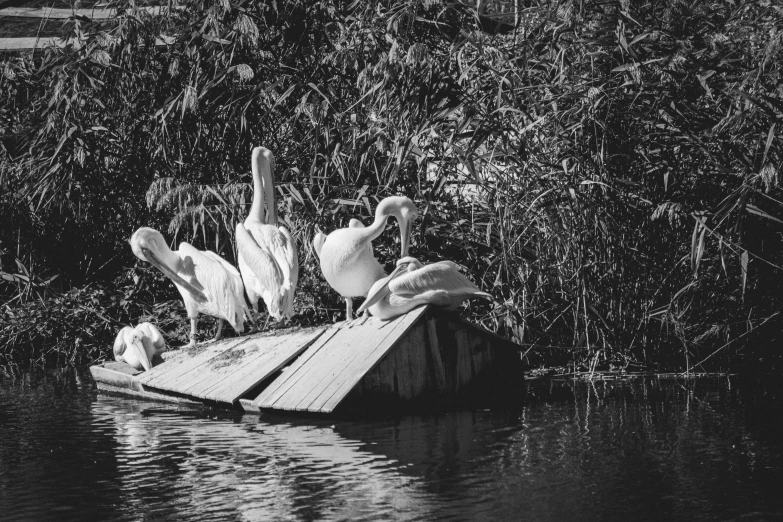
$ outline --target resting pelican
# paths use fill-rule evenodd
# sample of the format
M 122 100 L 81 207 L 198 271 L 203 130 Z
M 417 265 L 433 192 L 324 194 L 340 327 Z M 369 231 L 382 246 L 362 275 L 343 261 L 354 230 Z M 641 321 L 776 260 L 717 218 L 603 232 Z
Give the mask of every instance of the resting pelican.
M 273 177 L 274 157 L 271 151 L 263 147 L 255 147 L 252 152 L 252 168 L 254 188 L 252 207 L 244 223 L 237 223 L 236 230 L 239 267 L 252 308 L 257 315 L 259 297 L 263 298 L 269 313 L 279 321 L 284 317 L 289 318 L 293 316 L 294 295 L 298 278 L 298 258 L 296 244 L 288 230 L 282 226 L 278 226 Z M 266 202 L 266 218 L 264 214 L 264 198 Z
M 249 311 L 243 295 L 244 290 L 242 280 L 238 271 L 220 256 L 210 250 L 200 251 L 186 242 L 180 243 L 178 251 L 171 251 L 159 231 L 144 226 L 133 233 L 130 243 L 132 250 L 137 257 L 152 264 L 172 280 L 180 293 L 191 322 L 190 342 L 188 346 L 196 345 L 197 320 L 198 314 L 202 313 L 219 318 L 218 329 L 215 340 L 221 339 L 223 320 L 228 321 L 237 333 L 242 333 L 244 317 Z
M 134 328 L 127 326 L 120 330 L 114 342 L 113 351 L 116 361 L 124 362 L 138 370 L 149 370 L 152 366 L 153 357 L 166 351 L 165 341 L 156 327 L 148 322 L 142 322 Z
M 357 312 L 361 313 L 367 310 L 373 315 L 383 320 L 387 320 L 403 314 L 423 304 L 431 304 L 455 310 L 462 302 L 470 297 L 481 297 L 492 299 L 491 295 L 482 291 L 468 279 L 460 273 L 457 265 L 450 261 L 443 261 L 423 266 L 416 258 L 408 256 L 397 261 L 397 268 L 387 277 L 376 282 L 369 291 L 367 298 Z
M 381 234 L 385 228 L 389 217 L 394 216 L 400 224 L 401 244 L 401 257 L 407 256 L 412 221 L 419 215 L 413 201 L 406 197 L 393 196 L 383 199 L 377 207 L 373 224 L 366 228 L 360 225 L 336 230 L 329 234 L 323 242 L 320 251 L 320 264 L 323 274 L 330 286 L 346 299 L 346 320 L 353 320 L 353 297 L 366 296 L 371 286 L 386 275 L 382 267 L 373 256 L 371 242 Z

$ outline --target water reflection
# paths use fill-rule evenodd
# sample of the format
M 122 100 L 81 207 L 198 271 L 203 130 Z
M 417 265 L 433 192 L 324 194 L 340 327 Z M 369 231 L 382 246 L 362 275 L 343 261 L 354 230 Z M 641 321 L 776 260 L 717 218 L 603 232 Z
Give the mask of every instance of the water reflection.
M 691 381 L 577 382 L 539 381 L 529 383 L 521 408 L 514 410 L 472 410 L 381 420 L 319 420 L 213 412 L 196 412 L 97 394 L 82 372 L 62 372 L 43 376 L 21 375 L 0 377 L 0 519 L 39 520 L 350 520 L 523 519 L 537 520 L 588 519 L 695 519 L 776 518 L 783 513 L 779 490 L 783 452 L 776 421 L 782 412 L 778 387 L 730 380 Z

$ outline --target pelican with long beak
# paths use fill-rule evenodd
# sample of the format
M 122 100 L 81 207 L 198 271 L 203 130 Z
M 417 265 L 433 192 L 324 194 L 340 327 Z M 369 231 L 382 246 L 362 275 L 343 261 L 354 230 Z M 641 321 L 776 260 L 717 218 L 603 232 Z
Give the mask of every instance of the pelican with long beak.
M 223 320 L 228 321 L 237 333 L 243 333 L 243 322 L 249 311 L 244 298 L 244 288 L 240 274 L 234 267 L 217 254 L 208 250 L 202 251 L 185 242 L 180 243 L 178 251 L 171 251 L 160 232 L 151 228 L 143 227 L 135 231 L 130 241 L 131 247 L 135 255 L 143 261 L 149 262 L 158 269 L 174 283 L 182 297 L 191 325 L 189 346 L 196 345 L 197 317 L 201 313 L 219 318 L 218 328 L 215 340 L 221 339 Z
M 144 322 L 133 328 L 127 326 L 120 330 L 114 342 L 113 351 L 116 361 L 125 363 L 138 370 L 149 370 L 153 365 L 153 357 L 166 351 L 165 341 L 156 327 L 150 323 Z
M 450 261 L 437 262 L 425 266 L 415 258 L 408 256 L 398 260 L 396 269 L 387 277 L 377 281 L 371 288 L 365 301 L 359 309 L 359 313 L 367 312 L 385 321 L 403 314 L 423 304 L 430 304 L 452 310 L 457 308 L 462 302 L 471 297 L 480 297 L 491 299 L 491 295 L 482 291 L 473 283 L 459 272 L 458 266 Z
M 382 200 L 376 209 L 374 222 L 368 227 L 358 226 L 351 226 L 333 231 L 323 240 L 319 255 L 322 272 L 330 286 L 346 299 L 346 320 L 350 321 L 353 317 L 353 297 L 366 296 L 373 283 L 386 276 L 385 272 L 373 255 L 371 242 L 384 231 L 389 217 L 394 216 L 399 223 L 401 239 L 401 257 L 406 257 L 408 249 L 413 220 L 418 216 L 418 212 L 412 200 L 406 197 L 392 196 Z
M 263 298 L 269 314 L 279 321 L 293 316 L 294 295 L 298 278 L 298 255 L 295 241 L 285 226 L 278 226 L 277 209 L 275 200 L 273 175 L 274 157 L 271 151 L 263 147 L 255 147 L 252 152 L 252 168 L 254 188 L 252 207 L 244 223 L 237 223 L 236 234 L 238 253 L 238 264 L 253 311 L 258 314 L 258 298 Z M 264 212 L 264 201 L 267 207 Z

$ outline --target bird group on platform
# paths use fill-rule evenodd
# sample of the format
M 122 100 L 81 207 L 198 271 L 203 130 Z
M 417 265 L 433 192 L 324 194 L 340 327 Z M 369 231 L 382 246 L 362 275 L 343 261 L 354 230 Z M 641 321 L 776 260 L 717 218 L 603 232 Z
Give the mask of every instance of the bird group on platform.
M 253 333 L 259 329 L 258 302 L 261 298 L 266 306 L 268 323 L 270 316 L 279 322 L 294 316 L 294 297 L 298 280 L 299 264 L 296 241 L 286 227 L 279 225 L 275 198 L 274 175 L 275 160 L 271 150 L 257 146 L 252 152 L 253 195 L 251 208 L 245 220 L 236 224 L 236 235 L 238 270 L 218 254 L 209 250 L 200 250 L 184 241 L 173 251 L 159 232 L 149 227 L 138 228 L 130 239 L 131 250 L 141 260 L 152 264 L 174 283 L 182 297 L 190 322 L 190 347 L 196 344 L 199 313 L 219 318 L 215 340 L 220 339 L 224 320 L 229 322 L 237 333 L 244 332 L 244 321 L 250 321 Z M 470 297 L 492 298 L 461 274 L 455 262 L 445 261 L 425 265 L 408 255 L 412 226 L 419 213 L 412 200 L 402 196 L 392 196 L 381 200 L 376 209 L 373 223 L 366 227 L 358 219 L 351 219 L 348 227 L 335 230 L 327 235 L 318 232 L 312 241 L 323 276 L 329 285 L 346 300 L 346 321 L 354 322 L 353 298 L 366 297 L 359 311 L 363 323 L 370 314 L 387 321 L 426 303 L 453 309 Z M 114 345 L 115 358 L 141 370 L 151 369 L 153 356 L 166 349 L 159 331 L 149 323 L 142 323 L 134 328 L 126 327 L 121 330 Z M 391 216 L 399 223 L 401 249 L 396 268 L 389 276 L 375 257 L 372 242 L 383 233 Z

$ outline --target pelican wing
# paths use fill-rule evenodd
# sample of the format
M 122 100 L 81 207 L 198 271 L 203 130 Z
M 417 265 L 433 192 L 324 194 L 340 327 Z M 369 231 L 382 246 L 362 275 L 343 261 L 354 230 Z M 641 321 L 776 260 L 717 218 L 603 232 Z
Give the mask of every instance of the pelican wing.
M 389 286 L 391 293 L 403 297 L 421 297 L 432 292 L 444 292 L 452 296 L 467 295 L 481 295 L 485 297 L 491 297 L 490 295 L 482 291 L 468 279 L 459 272 L 457 265 L 450 261 L 443 261 L 427 265 L 417 270 L 402 274 L 390 281 Z
M 326 241 L 327 236 L 321 232 L 318 232 L 314 237 L 313 242 L 313 246 L 316 253 L 320 259 L 321 250 L 325 241 Z
M 290 245 L 287 237 L 275 226 L 246 222 L 246 229 L 254 239 L 258 246 L 265 248 L 272 256 L 278 268 L 282 275 L 282 283 L 278 288 L 280 295 L 283 296 L 291 284 L 291 267 L 288 261 Z
M 194 274 L 199 283 L 207 290 L 208 295 L 222 317 L 229 321 L 234 329 L 240 334 L 243 330 L 243 321 L 248 307 L 244 302 L 242 281 L 238 271 L 215 253 L 210 251 L 200 251 L 188 243 L 183 242 L 179 246 L 179 255 L 190 257 L 192 261 Z
M 286 227 L 279 227 L 280 232 L 285 238 L 285 253 L 286 261 L 290 270 L 289 275 L 290 286 L 285 292 L 283 308 L 283 315 L 290 319 L 294 314 L 294 296 L 298 280 L 299 263 L 296 242 Z
M 113 352 L 115 360 L 119 362 L 123 360 L 122 356 L 126 349 L 127 348 L 125 339 L 127 334 L 132 334 L 133 329 L 129 326 L 124 326 L 118 333 L 115 340 L 113 347 Z
M 284 281 L 284 276 L 274 257 L 264 244 L 259 244 L 254 237 L 242 224 L 238 223 L 236 227 L 236 240 L 241 262 L 253 275 L 246 274 L 246 283 L 248 288 L 264 299 L 270 314 L 279 318 L 280 290 Z M 250 229 L 254 228 L 251 224 Z M 252 278 L 256 280 L 247 280 Z
M 351 218 L 349 222 L 349 228 L 365 228 L 365 225 L 359 220 L 355 218 Z M 367 241 L 367 248 L 370 253 L 374 255 L 374 254 L 371 241 Z
M 140 330 L 141 330 L 146 338 L 150 341 L 155 353 L 159 354 L 166 351 L 166 344 L 164 339 L 160 332 L 152 323 L 147 322 L 143 322 L 136 326 Z

